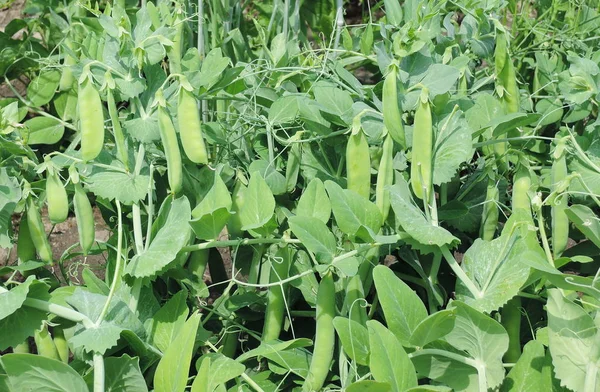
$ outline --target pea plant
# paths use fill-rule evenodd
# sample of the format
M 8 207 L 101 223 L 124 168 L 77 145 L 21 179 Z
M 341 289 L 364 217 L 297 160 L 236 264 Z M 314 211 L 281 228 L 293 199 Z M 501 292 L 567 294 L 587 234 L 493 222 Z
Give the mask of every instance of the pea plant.
M 0 391 L 154 391 L 158 392 L 271 391 L 600 391 L 598 311 L 600 307 L 600 124 L 597 119 L 600 87 L 599 11 L 597 2 L 471 0 L 295 1 L 178 0 L 93 2 L 29 0 L 24 19 L 13 20 L 0 35 L 0 70 L 11 97 L 0 99 L 0 245 L 7 255 L 0 268 Z M 61 255 L 54 245 L 57 225 L 73 221 L 78 235 Z M 101 221 L 108 228 L 106 239 L 96 230 Z M 93 256 L 103 261 L 94 270 L 87 260 Z

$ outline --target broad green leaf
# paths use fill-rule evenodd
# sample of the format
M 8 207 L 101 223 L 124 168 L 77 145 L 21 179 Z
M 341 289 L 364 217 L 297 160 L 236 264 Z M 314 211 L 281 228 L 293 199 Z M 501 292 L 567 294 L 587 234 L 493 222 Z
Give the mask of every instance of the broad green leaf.
M 268 116 L 269 123 L 273 126 L 277 126 L 288 123 L 293 122 L 298 115 L 299 111 L 298 106 L 298 101 L 297 96 L 291 95 L 281 97 L 275 101 L 269 109 Z
M 265 160 L 256 160 L 251 163 L 248 170 L 250 174 L 257 172 L 263 177 L 274 195 L 280 195 L 286 193 L 287 189 L 286 177 L 275 169 L 274 165 Z
M 259 347 L 248 351 L 244 353 L 237 358 L 237 361 L 242 362 L 246 361 L 246 360 L 260 356 L 266 356 L 270 354 L 277 354 L 283 351 L 288 350 L 295 348 L 299 348 L 311 346 L 313 343 L 310 339 L 304 338 L 299 338 L 281 342 L 281 341 L 260 342 Z
M 480 134 L 484 129 L 488 128 L 489 123 L 502 114 L 503 110 L 502 106 L 498 99 L 489 93 L 481 93 L 476 98 L 473 106 L 467 110 L 465 114 L 468 122 L 475 134 Z
M 349 385 L 344 391 L 351 392 L 391 392 L 392 390 L 390 384 L 385 382 L 379 382 L 371 380 L 365 380 L 356 382 Z
M 520 391 L 525 392 L 548 391 L 552 390 L 551 379 L 548 373 L 545 378 L 544 369 L 547 365 L 545 361 L 545 352 L 543 344 L 536 340 L 531 340 L 523 348 L 523 353 L 515 365 L 510 371 L 504 381 L 500 390 L 501 392 Z
M 444 228 L 432 225 L 423 214 L 421 210 L 412 202 L 411 194 L 406 181 L 402 176 L 398 176 L 396 184 L 390 188 L 390 197 L 391 205 L 395 214 L 397 224 L 399 224 L 404 231 L 412 237 L 411 245 L 419 247 L 419 244 L 427 246 L 435 246 L 452 245 L 456 244 L 460 241 Z
M 9 176 L 6 167 L 2 167 L 0 170 L 0 184 L 3 184 L 0 188 L 0 248 L 8 249 L 12 247 L 11 234 L 11 219 L 18 202 L 21 200 L 21 188 L 16 177 Z
M 410 345 L 410 340 L 411 336 L 419 324 L 427 318 L 427 311 L 424 304 L 414 291 L 400 279 L 399 279 L 389 267 L 378 265 L 373 270 L 373 279 L 377 290 L 377 294 L 383 310 L 388 327 L 403 345 Z
M 194 219 L 189 222 L 197 238 L 204 240 L 212 240 L 217 238 L 231 216 L 232 199 L 228 190 L 220 175 L 216 174 L 214 184 L 198 205 L 193 209 L 191 214 Z
M 130 262 L 126 265 L 124 272 L 130 276 L 136 278 L 153 277 L 160 272 L 174 260 L 182 247 L 189 241 L 190 235 L 190 228 L 189 223 L 191 211 L 189 203 L 186 197 L 180 197 L 173 201 L 167 218 L 164 224 L 153 239 L 148 248 L 143 252 L 134 256 Z
M 291 372 L 303 378 L 307 377 L 312 355 L 305 349 L 297 348 L 290 349 L 274 353 L 272 352 L 263 355 L 273 363 L 268 364 L 272 369 L 276 363 L 281 369 L 280 374 L 285 374 Z
M 201 316 L 199 313 L 193 313 L 181 329 L 174 342 L 171 344 L 158 364 L 154 377 L 154 386 L 156 391 L 167 392 L 183 392 L 186 388 L 188 376 L 192 358 L 196 335 Z
M 189 313 L 186 301 L 187 299 L 187 290 L 181 290 L 170 298 L 151 319 L 149 330 L 149 341 L 157 347 L 160 351 L 165 352 L 172 343 L 183 327 Z
M 85 329 L 85 328 L 79 330 L 69 341 L 70 343 L 75 349 L 80 347 L 90 353 L 97 352 L 103 354 L 109 349 L 116 345 L 120 337 L 121 333 L 124 329 L 112 322 L 104 321 L 98 326 L 96 326 Z
M 335 84 L 324 81 L 320 81 L 312 85 L 312 91 L 317 102 L 321 105 L 323 115 L 327 120 L 342 126 L 351 124 L 353 114 L 352 109 L 353 101 L 351 95 L 346 91 L 337 88 Z
M 49 70 L 44 70 L 35 78 L 30 82 L 27 88 L 27 97 L 33 107 L 40 107 L 45 105 L 51 101 L 59 84 L 61 73 L 55 69 L 51 69 Z
M 31 283 L 34 281 L 34 276 L 29 276 L 26 281 L 10 290 L 0 293 L 0 320 L 4 319 L 15 312 L 22 307 L 27 297 Z
M 325 181 L 325 187 L 327 190 L 336 222 L 340 229 L 345 233 L 352 236 L 356 236 L 366 242 L 371 242 L 381 227 L 382 223 L 382 217 L 380 212 L 376 205 L 363 197 L 352 191 L 343 189 L 337 184 L 332 181 Z
M 271 219 L 273 215 L 276 203 L 271 190 L 266 182 L 261 175 L 254 173 L 251 177 L 247 188 L 244 192 L 244 203 L 239 213 L 243 231 L 244 230 L 257 229 L 267 224 Z
M 192 385 L 191 392 L 212 392 L 209 388 L 210 384 L 209 383 L 210 371 L 211 371 L 210 367 L 211 363 L 210 357 L 209 357 L 202 361 L 201 365 L 198 369 L 198 372 L 194 380 Z
M 433 164 L 433 184 L 438 185 L 451 181 L 462 163 L 470 159 L 473 155 L 472 140 L 472 131 L 460 110 L 452 113 L 444 118 L 439 122 L 435 142 Z
M 450 201 L 443 205 L 438 208 L 438 219 L 442 221 L 446 220 L 459 219 L 468 214 L 469 212 L 469 208 L 466 204 L 461 201 L 455 199 Z
M 331 263 L 336 251 L 336 240 L 334 236 L 325 224 L 316 218 L 296 216 L 288 218 L 288 221 L 291 229 L 294 234 L 310 252 L 314 254 L 318 262 L 325 264 Z
M 598 362 L 600 350 L 600 335 L 596 324 L 593 319 L 584 309 L 565 298 L 559 289 L 549 289 L 548 294 L 547 310 L 548 314 L 548 329 L 549 347 L 556 376 L 560 380 L 560 384 L 574 391 L 585 391 L 600 390 L 600 381 L 597 376 L 598 370 Z
M 124 129 L 133 139 L 143 143 L 149 143 L 160 140 L 160 134 L 157 115 L 155 111 L 154 115 L 135 118 L 125 121 L 123 125 Z
M 406 392 L 422 392 L 433 391 L 448 392 L 452 392 L 452 389 L 444 386 L 428 385 L 422 385 L 420 386 L 414 387 L 406 390 Z
M 8 377 L 10 383 L 13 387 L 18 386 L 18 391 L 72 392 L 87 392 L 88 388 L 84 380 L 74 369 L 60 361 L 33 354 L 6 354 L 0 357 L 0 362 Z
M 500 323 L 469 306 L 459 301 L 452 301 L 452 307 L 456 309 L 456 316 L 455 327 L 444 339 L 456 348 L 465 351 L 478 363 L 485 368 L 485 381 L 488 388 L 495 388 L 499 386 L 504 377 L 504 369 L 502 361 L 502 357 L 507 350 L 509 338 L 507 333 Z
M 597 247 L 600 247 L 600 223 L 596 215 L 589 207 L 582 205 L 573 205 L 564 210 L 570 221 L 574 223 L 578 230 L 582 232 L 588 240 L 592 241 Z
M 91 174 L 86 178 L 86 187 L 97 196 L 101 197 L 110 201 L 115 199 L 125 204 L 132 204 L 144 199 L 147 195 L 150 182 L 150 177 L 146 174 L 125 173 L 97 167 L 94 167 Z
M 338 316 L 334 318 L 333 323 L 336 331 L 340 339 L 343 348 L 348 357 L 361 365 L 368 366 L 369 364 L 369 334 L 367 328 L 357 322 L 347 318 Z
M 369 343 L 371 352 L 370 356 L 369 367 L 373 376 L 376 381 L 389 383 L 393 392 L 401 392 L 418 384 L 415 369 L 403 347 L 394 334 L 393 334 L 379 322 L 371 319 L 367 324 L 369 335 Z
M 219 81 L 223 75 L 223 73 L 231 61 L 228 57 L 223 56 L 220 48 L 214 48 L 208 53 L 203 61 L 199 76 L 198 77 L 199 85 L 209 90 Z
M 48 145 L 57 143 L 62 139 L 64 132 L 64 126 L 56 119 L 43 116 L 35 117 L 25 121 L 23 125 L 27 128 L 28 137 L 27 138 L 27 144 L 31 145 L 46 144 Z
M 318 219 L 325 223 L 329 221 L 331 213 L 331 204 L 322 181 L 315 177 L 308 185 L 299 199 L 296 213 L 298 216 L 313 217 Z
M 447 309 L 436 312 L 430 315 L 419 323 L 413 331 L 409 341 L 411 345 L 418 347 L 423 347 L 427 344 L 443 337 L 450 333 L 454 327 L 456 316 L 456 312 L 452 309 Z
M 318 288 L 318 283 L 314 273 L 308 273 L 303 276 L 290 282 L 290 285 L 297 288 L 301 291 L 302 295 L 307 303 L 312 306 L 316 306 L 316 295 Z M 312 264 L 308 254 L 303 249 L 296 252 L 290 267 L 290 276 L 298 275 L 312 270 Z
M 121 357 L 108 357 L 104 359 L 105 375 L 105 390 L 112 392 L 148 392 L 147 386 L 139 365 L 139 358 L 132 357 L 124 353 Z M 93 387 L 93 371 L 84 377 L 91 391 Z
M 228 381 L 240 376 L 246 369 L 244 365 L 237 361 L 227 357 L 220 353 L 209 353 L 201 357 L 196 364 L 196 368 L 200 369 L 204 361 L 210 360 L 210 370 L 208 378 L 208 391 L 213 391 L 218 386 L 223 385 L 228 382 Z
M 399 0 L 384 0 L 385 9 L 386 13 L 386 22 L 394 26 L 399 27 L 403 24 L 402 23 L 403 13 L 400 4 Z
M 502 115 L 495 118 L 487 125 L 494 131 L 492 133 L 494 137 L 498 137 L 503 135 L 509 131 L 513 130 L 519 127 L 529 125 L 536 122 L 540 119 L 541 115 L 534 113 L 509 113 L 511 114 Z
M 47 319 L 47 312 L 27 307 L 22 307 L 0 321 L 0 329 L 3 333 L 0 333 L 0 350 L 5 350 L 9 347 L 13 347 L 21 343 L 26 339 L 34 334 L 34 331 L 41 329 L 43 321 Z
M 443 64 L 433 64 L 429 68 L 424 76 L 424 78 L 419 81 L 422 85 L 428 88 L 431 97 L 435 97 L 437 95 L 444 94 L 451 90 L 455 85 L 460 75 L 460 71 L 456 68 L 452 66 Z

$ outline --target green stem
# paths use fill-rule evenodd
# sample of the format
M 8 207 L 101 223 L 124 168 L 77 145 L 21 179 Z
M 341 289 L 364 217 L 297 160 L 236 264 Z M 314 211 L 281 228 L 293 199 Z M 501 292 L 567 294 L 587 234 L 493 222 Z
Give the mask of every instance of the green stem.
M 27 298 L 24 302 L 24 305 L 30 307 L 47 312 L 51 313 L 68 320 L 75 322 L 81 322 L 85 328 L 92 328 L 95 326 L 94 322 L 85 315 L 72 309 L 59 305 L 41 300 L 31 298 Z
M 246 245 L 263 244 L 273 244 L 278 243 L 297 244 L 301 244 L 301 241 L 296 239 L 282 238 L 257 238 L 255 239 L 225 240 L 223 241 L 214 240 L 198 244 L 186 246 L 181 249 L 181 252 L 192 252 L 207 249 L 219 247 L 234 247 Z
M 584 392 L 596 392 L 596 382 L 598 370 L 598 364 L 594 363 L 595 362 L 590 362 L 587 366 L 586 375 L 584 385 Z
M 153 222 L 154 207 L 153 202 L 153 182 L 152 182 L 154 166 L 150 164 L 149 172 L 149 176 L 151 180 L 149 183 L 148 193 L 148 197 L 147 214 L 148 218 L 146 236 L 146 240 L 144 246 L 144 250 L 148 249 L 151 239 L 152 226 Z
M 541 209 L 538 214 L 538 222 L 539 232 L 542 242 L 544 250 L 547 260 L 552 267 L 554 267 L 554 261 L 546 233 L 543 216 Z
M 424 355 L 435 355 L 445 357 L 456 361 L 473 367 L 478 369 L 478 363 L 474 359 L 465 357 L 459 354 L 439 349 L 422 349 L 408 354 L 409 358 L 412 358 Z
M 93 392 L 105 392 L 105 375 L 104 360 L 102 354 L 96 352 L 93 354 L 94 376 L 94 385 Z

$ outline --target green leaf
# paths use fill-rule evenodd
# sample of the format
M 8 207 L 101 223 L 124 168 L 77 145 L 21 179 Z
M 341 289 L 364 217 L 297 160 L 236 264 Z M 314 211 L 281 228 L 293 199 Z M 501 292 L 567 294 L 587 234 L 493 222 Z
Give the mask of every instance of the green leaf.
M 0 184 L 3 184 L 0 188 L 0 248 L 10 249 L 12 247 L 11 234 L 11 221 L 13 214 L 18 202 L 21 200 L 21 188 L 16 177 L 9 176 L 6 167 L 2 167 L 0 170 Z
M 348 318 L 338 316 L 334 318 L 333 323 L 345 353 L 347 354 L 349 358 L 361 365 L 368 366 L 369 364 L 369 334 L 367 328 L 359 323 Z
M 189 222 L 197 238 L 205 240 L 212 240 L 217 238 L 228 221 L 231 214 L 232 199 L 228 190 L 220 175 L 216 174 L 214 184 L 198 205 L 193 209 L 191 214 L 194 219 Z
M 105 375 L 105 390 L 112 392 L 147 392 L 148 390 L 145 380 L 139 366 L 139 359 L 135 357 L 133 358 L 124 353 L 121 357 L 108 357 L 104 359 Z M 93 389 L 93 371 L 86 376 L 86 381 Z
M 37 355 L 29 354 L 6 354 L 0 357 L 0 362 L 4 370 L 8 376 L 9 381 L 12 386 L 18 386 L 18 391 L 72 392 L 87 392 L 88 388 L 84 380 L 74 369 L 60 361 Z
M 210 353 L 202 356 L 196 363 L 196 368 L 200 369 L 204 361 L 210 360 L 210 369 L 207 386 L 207 391 L 214 391 L 216 387 L 223 385 L 228 382 L 228 381 L 240 376 L 246 369 L 244 365 L 237 361 L 227 357 L 220 353 Z
M 197 331 L 201 316 L 197 313 L 193 313 L 185 323 L 183 327 L 158 364 L 154 377 L 154 384 L 155 390 L 163 392 L 183 392 L 186 387 Z
M 27 128 L 28 133 L 27 144 L 31 145 L 46 144 L 48 145 L 57 143 L 61 140 L 64 134 L 64 126 L 56 119 L 43 116 L 35 117 L 25 121 L 23 125 Z
M 190 219 L 191 212 L 189 202 L 186 197 L 181 197 L 173 200 L 167 219 L 156 235 L 153 239 L 148 248 L 141 253 L 134 256 L 125 268 L 124 272 L 130 276 L 136 278 L 153 277 L 160 272 L 170 263 L 175 259 L 179 251 L 189 241 L 190 235 L 190 227 L 188 223 Z
M 271 190 L 266 182 L 261 175 L 254 173 L 251 177 L 247 188 L 244 192 L 244 203 L 240 212 L 240 219 L 243 230 L 257 229 L 267 224 L 273 215 L 276 203 Z
M 439 246 L 456 244 L 460 241 L 448 231 L 441 227 L 432 225 L 426 218 L 421 211 L 412 201 L 411 194 L 406 181 L 402 176 L 398 176 L 396 184 L 390 188 L 390 202 L 396 217 L 396 221 L 407 234 L 414 240 L 408 243 L 414 246 L 419 244 L 427 246 Z
M 87 188 L 97 196 L 111 201 L 116 199 L 122 203 L 130 205 L 144 199 L 147 195 L 150 182 L 150 177 L 145 174 L 125 173 L 102 168 L 96 166 L 86 180 Z
M 296 216 L 288 219 L 289 224 L 292 231 L 295 235 L 310 252 L 314 254 L 318 262 L 325 264 L 331 263 L 336 251 L 336 241 L 334 236 L 324 223 L 316 218 Z
M 444 118 L 439 122 L 435 142 L 433 164 L 433 184 L 438 185 L 451 181 L 462 163 L 470 159 L 473 155 L 472 138 L 472 132 L 461 110 L 450 114 Z
M 398 339 L 386 328 L 379 322 L 371 319 L 367 324 L 369 335 L 369 343 L 371 351 L 369 366 L 371 373 L 376 381 L 389 383 L 393 392 L 401 392 L 418 384 L 415 369 L 407 354 Z
M 31 283 L 34 281 L 34 276 L 29 276 L 26 281 L 10 290 L 2 293 L 0 293 L 0 320 L 4 319 L 18 310 L 23 304 L 27 297 Z
M 353 101 L 349 92 L 337 88 L 333 83 L 322 81 L 320 81 L 312 85 L 312 91 L 316 101 L 322 106 L 321 111 L 326 119 L 342 126 L 351 124 L 353 115 L 352 109 Z
M 446 220 L 459 219 L 469 213 L 469 209 L 467 205 L 461 201 L 454 199 L 439 207 L 438 210 L 438 219 L 442 221 Z
M 343 189 L 337 184 L 332 181 L 325 181 L 325 187 L 329 195 L 334 216 L 338 227 L 345 233 L 352 236 L 356 236 L 366 242 L 372 242 L 374 237 L 381 227 L 382 223 L 382 216 L 377 206 L 356 193 L 352 191 Z
M 365 380 L 356 382 L 349 385 L 344 391 L 351 392 L 390 392 L 392 391 L 391 387 L 389 383 L 380 382 L 369 380 Z
M 409 340 L 410 344 L 417 347 L 423 347 L 429 343 L 441 338 L 451 332 L 455 325 L 456 313 L 454 309 L 447 309 L 436 312 L 430 315 L 419 323 L 414 329 Z
M 547 306 L 548 318 L 548 328 L 549 347 L 556 376 L 560 380 L 560 384 L 574 391 L 585 391 L 600 390 L 600 381 L 597 376 L 598 368 L 598 355 L 600 348 L 600 336 L 594 319 L 586 313 L 584 309 L 565 298 L 559 289 L 549 289 Z
M 570 221 L 574 223 L 578 230 L 582 232 L 588 240 L 592 241 L 597 247 L 600 247 L 600 224 L 596 215 L 589 207 L 582 205 L 572 205 L 565 210 L 565 212 Z
M 428 88 L 429 90 L 430 97 L 434 97 L 437 95 L 444 94 L 451 90 L 455 85 L 460 75 L 460 71 L 456 68 L 452 66 L 443 64 L 434 64 L 431 65 L 422 79 L 418 81 L 424 86 Z
M 175 339 L 183 327 L 188 316 L 189 312 L 186 301 L 187 299 L 187 290 L 181 290 L 170 298 L 151 319 L 149 329 L 149 341 L 157 347 L 160 351 L 165 352 Z
M 312 217 L 319 219 L 324 223 L 328 223 L 331 213 L 331 203 L 325 189 L 322 180 L 315 178 L 311 180 L 301 196 L 298 202 L 296 213 L 299 216 Z
M 197 78 L 199 82 L 199 86 L 203 87 L 207 90 L 211 89 L 219 80 L 223 75 L 223 73 L 230 63 L 229 57 L 225 57 L 223 56 L 220 48 L 213 48 L 206 56 L 202 63 L 200 73 Z
M 500 323 L 462 302 L 453 300 L 452 305 L 456 310 L 456 316 L 455 327 L 444 339 L 456 348 L 465 351 L 478 363 L 485 367 L 485 381 L 488 388 L 495 388 L 499 386 L 504 377 L 504 369 L 502 361 L 502 357 L 507 350 L 509 338 L 507 333 Z
M 124 329 L 111 322 L 107 322 L 103 321 L 100 325 L 81 330 L 77 333 L 69 340 L 74 349 L 81 347 L 85 350 L 91 353 L 96 352 L 103 354 L 109 349 L 115 346 L 120 338 L 120 334 Z
M 5 350 L 9 347 L 13 347 L 21 343 L 26 339 L 34 334 L 34 331 L 41 329 L 43 321 L 47 319 L 47 313 L 39 310 L 26 307 L 21 307 L 13 313 L 0 321 L 0 329 L 2 332 L 0 335 L 0 350 Z
M 274 102 L 271 106 L 268 113 L 268 120 L 271 126 L 276 126 L 292 122 L 295 120 L 298 115 L 299 111 L 298 104 L 298 100 L 297 96 L 291 95 L 281 97 Z
M 545 360 L 545 352 L 543 344 L 536 340 L 531 340 L 523 348 L 523 353 L 515 365 L 510 371 L 504 381 L 500 390 L 501 392 L 518 391 L 528 392 L 543 391 L 548 391 L 552 390 L 551 377 L 545 377 L 544 371 L 544 367 L 549 367 Z
M 250 174 L 257 172 L 263 177 L 274 195 L 279 195 L 283 194 L 287 192 L 287 185 L 285 176 L 279 172 L 275 169 L 274 165 L 265 160 L 258 160 L 251 163 L 248 170 Z
M 503 135 L 506 133 L 519 127 L 522 127 L 536 122 L 540 119 L 541 115 L 534 113 L 509 113 L 511 114 L 502 115 L 495 118 L 487 125 L 493 130 L 492 134 L 495 138 Z
M 248 351 L 244 353 L 237 358 L 237 361 L 242 362 L 246 361 L 246 360 L 260 356 L 265 356 L 272 354 L 278 354 L 283 351 L 292 349 L 305 347 L 312 346 L 313 342 L 309 339 L 305 338 L 299 338 L 281 342 L 277 341 L 261 342 L 259 347 Z
M 43 71 L 35 78 L 31 81 L 27 87 L 27 97 L 33 107 L 40 107 L 45 105 L 51 101 L 59 84 L 61 73 L 55 69 Z
M 211 363 L 210 358 L 206 358 L 201 364 L 202 365 L 198 368 L 198 372 L 192 384 L 191 392 L 206 392 L 210 391 L 209 386 L 210 368 Z
M 151 116 L 146 116 L 139 118 L 135 118 L 125 121 L 123 125 L 126 132 L 135 140 L 144 143 L 151 143 L 160 140 L 160 133 L 158 124 L 157 111 Z
M 378 265 L 373 270 L 373 278 L 377 291 L 378 297 L 382 307 L 388 327 L 403 345 L 410 345 L 410 340 L 411 336 L 419 324 L 427 318 L 427 311 L 422 301 L 412 289 L 396 276 L 390 268 L 382 265 Z

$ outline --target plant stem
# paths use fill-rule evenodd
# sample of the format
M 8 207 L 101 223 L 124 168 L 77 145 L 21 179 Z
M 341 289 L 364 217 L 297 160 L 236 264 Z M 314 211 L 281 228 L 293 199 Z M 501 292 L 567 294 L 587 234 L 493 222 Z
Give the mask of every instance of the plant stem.
M 538 213 L 538 223 L 539 231 L 542 243 L 547 260 L 552 267 L 554 267 L 554 262 L 551 250 L 549 244 L 545 229 L 544 221 L 541 209 Z
M 24 305 L 33 308 L 51 313 L 68 320 L 75 322 L 81 322 L 85 328 L 90 328 L 94 327 L 94 322 L 85 315 L 72 309 L 59 305 L 45 301 L 31 298 L 27 298 L 24 302 Z
M 93 392 L 105 392 L 105 375 L 104 360 L 102 354 L 96 352 L 93 354 L 94 374 L 94 387 Z
M 596 392 L 596 382 L 598 370 L 598 364 L 593 362 L 589 362 L 587 366 L 585 379 L 584 386 L 584 392 Z
M 186 246 L 181 249 L 181 252 L 191 252 L 218 247 L 224 247 L 249 245 L 260 244 L 271 244 L 280 243 L 295 244 L 299 244 L 302 242 L 296 239 L 282 238 L 257 238 L 253 239 L 227 240 L 222 241 L 214 240 L 198 244 Z
M 418 356 L 427 355 L 436 355 L 448 358 L 464 364 L 466 364 L 475 368 L 478 369 L 478 363 L 474 359 L 465 357 L 459 354 L 439 349 L 422 349 L 408 354 L 409 358 L 413 358 Z

